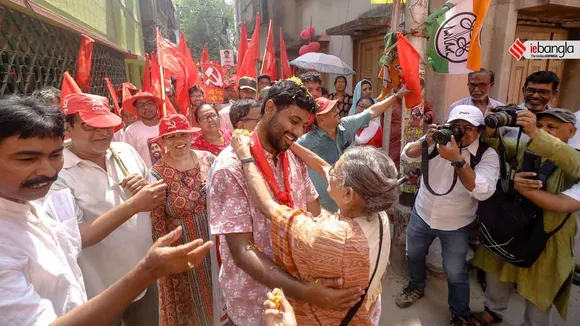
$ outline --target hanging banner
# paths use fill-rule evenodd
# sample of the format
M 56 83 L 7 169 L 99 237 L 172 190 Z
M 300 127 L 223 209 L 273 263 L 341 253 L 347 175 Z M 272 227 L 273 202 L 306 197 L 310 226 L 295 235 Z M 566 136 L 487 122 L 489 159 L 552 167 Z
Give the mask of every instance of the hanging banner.
M 206 103 L 222 103 L 224 99 L 224 90 L 223 92 L 224 79 L 223 70 L 221 65 L 219 65 L 207 62 L 208 63 L 202 63 L 203 81 L 204 79 L 203 86 L 205 97 Z

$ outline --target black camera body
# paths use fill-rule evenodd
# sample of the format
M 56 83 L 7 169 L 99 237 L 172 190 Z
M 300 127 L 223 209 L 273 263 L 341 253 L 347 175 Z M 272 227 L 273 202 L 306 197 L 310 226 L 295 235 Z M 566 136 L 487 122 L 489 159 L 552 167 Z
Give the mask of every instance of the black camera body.
M 505 106 L 499 106 L 493 109 L 493 113 L 485 117 L 485 125 L 490 128 L 495 129 L 505 126 L 516 127 L 517 112 L 523 109 L 518 106 L 513 104 Z
M 449 124 L 445 124 L 437 127 L 437 131 L 435 131 L 432 137 L 435 143 L 445 145 L 451 141 L 451 137 L 454 137 L 457 143 L 459 143 L 465 134 L 463 128 Z

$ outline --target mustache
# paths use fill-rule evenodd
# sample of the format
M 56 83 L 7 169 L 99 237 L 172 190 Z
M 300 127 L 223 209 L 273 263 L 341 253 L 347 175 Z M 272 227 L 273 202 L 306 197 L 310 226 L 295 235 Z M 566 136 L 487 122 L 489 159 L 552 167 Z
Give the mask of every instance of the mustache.
M 297 139 L 301 137 L 293 133 L 288 131 L 289 132 L 285 132 L 285 134 L 288 134 L 292 136 Z
M 55 182 L 58 178 L 58 174 L 55 174 L 55 175 L 51 177 L 41 176 L 28 180 L 22 183 L 21 186 L 23 188 L 28 188 L 33 187 L 39 184 L 46 183 L 51 183 Z

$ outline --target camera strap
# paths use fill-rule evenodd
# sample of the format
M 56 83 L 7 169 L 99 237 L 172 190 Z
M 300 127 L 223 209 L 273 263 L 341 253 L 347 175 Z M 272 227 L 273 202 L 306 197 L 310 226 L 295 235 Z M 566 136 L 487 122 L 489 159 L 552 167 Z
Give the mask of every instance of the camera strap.
M 503 190 L 505 194 L 515 194 L 514 182 L 518 167 L 518 155 L 520 142 L 523 130 L 520 126 L 519 130 L 516 143 L 516 148 L 514 156 L 508 161 L 507 159 L 505 147 L 503 144 L 503 140 L 500 135 L 500 140 L 498 149 L 500 161 L 500 180 Z M 505 162 L 508 162 L 509 166 L 509 171 L 507 171 Z
M 458 176 L 456 171 L 454 169 L 454 174 L 452 184 L 450 188 L 447 192 L 441 194 L 434 191 L 431 187 L 429 183 L 429 161 L 435 157 L 439 154 L 436 145 L 432 153 L 429 153 L 429 145 L 426 139 L 422 141 L 422 157 L 421 168 L 423 180 L 424 185 L 429 192 L 435 196 L 444 196 L 448 194 L 453 190 L 456 185 Z

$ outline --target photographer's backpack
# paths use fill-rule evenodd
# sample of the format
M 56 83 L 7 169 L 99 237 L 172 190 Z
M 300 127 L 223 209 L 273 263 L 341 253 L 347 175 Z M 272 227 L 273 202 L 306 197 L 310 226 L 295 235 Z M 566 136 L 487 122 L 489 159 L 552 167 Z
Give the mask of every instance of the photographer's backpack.
M 510 174 L 506 170 L 505 149 L 500 141 L 499 155 L 500 159 L 500 179 L 497 184 L 496 191 L 489 199 L 480 202 L 477 210 L 480 227 L 480 242 L 489 250 L 501 259 L 518 267 L 528 268 L 536 261 L 543 251 L 549 238 L 561 229 L 571 215 L 570 213 L 555 229 L 546 234 L 544 228 L 543 210 L 526 198 L 515 191 L 513 187 L 513 179 L 518 165 L 516 157 L 510 161 Z M 555 164 L 546 159 L 541 166 L 538 178 L 542 183 L 545 191 L 546 181 L 556 168 Z

